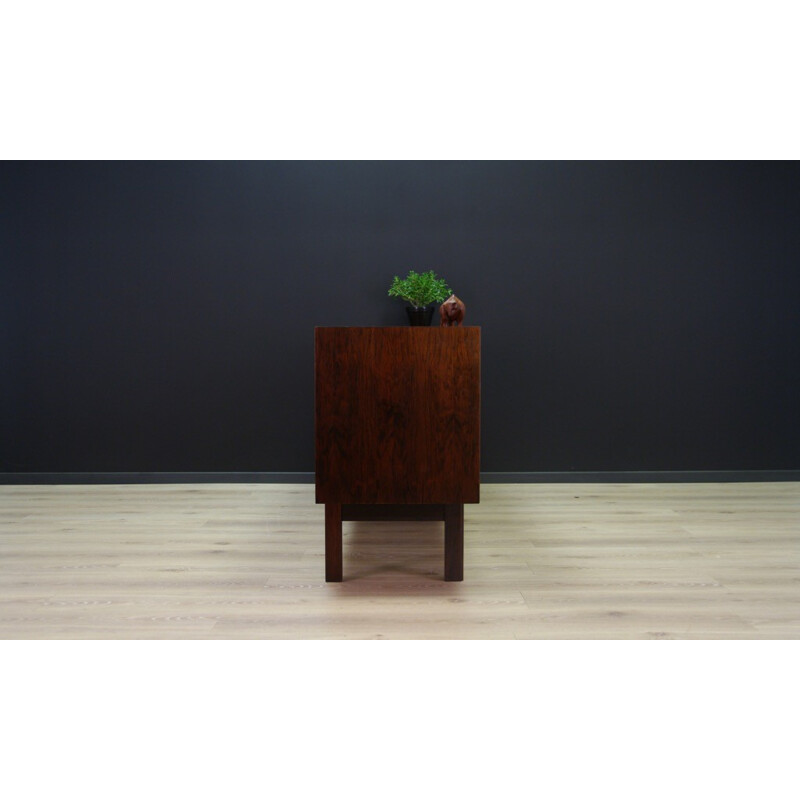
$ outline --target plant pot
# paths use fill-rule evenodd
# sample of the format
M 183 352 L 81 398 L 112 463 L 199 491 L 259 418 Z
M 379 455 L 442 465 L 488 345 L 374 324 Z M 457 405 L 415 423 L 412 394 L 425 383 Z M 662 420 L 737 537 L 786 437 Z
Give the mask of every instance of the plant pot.
M 409 318 L 409 324 L 412 326 L 430 326 L 434 310 L 434 306 L 422 307 L 409 306 L 405 307 Z

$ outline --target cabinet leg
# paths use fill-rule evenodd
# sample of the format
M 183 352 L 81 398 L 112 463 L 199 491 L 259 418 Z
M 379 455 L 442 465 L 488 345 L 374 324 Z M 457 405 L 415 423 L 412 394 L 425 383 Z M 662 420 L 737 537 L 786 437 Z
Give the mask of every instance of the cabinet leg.
M 343 570 L 342 539 L 342 523 L 341 504 L 335 503 L 325 503 L 325 560 L 326 582 L 341 582 Z
M 445 581 L 463 581 L 463 535 L 464 515 L 463 504 L 446 504 L 445 509 Z

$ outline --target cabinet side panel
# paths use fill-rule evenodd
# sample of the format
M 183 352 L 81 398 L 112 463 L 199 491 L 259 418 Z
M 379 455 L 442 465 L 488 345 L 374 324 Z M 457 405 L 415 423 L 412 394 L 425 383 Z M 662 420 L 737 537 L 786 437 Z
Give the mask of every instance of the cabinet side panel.
M 321 328 L 316 330 L 316 450 L 317 502 L 366 503 L 458 503 L 479 501 L 479 329 L 395 328 Z

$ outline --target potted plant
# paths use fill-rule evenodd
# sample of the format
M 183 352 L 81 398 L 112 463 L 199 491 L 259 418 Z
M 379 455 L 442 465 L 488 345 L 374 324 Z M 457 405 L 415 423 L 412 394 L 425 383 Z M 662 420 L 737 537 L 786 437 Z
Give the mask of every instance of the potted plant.
M 411 326 L 430 326 L 435 303 L 441 303 L 451 295 L 451 291 L 448 287 L 445 280 L 437 277 L 433 270 L 420 274 L 411 270 L 406 278 L 402 280 L 395 275 L 387 295 L 407 300 L 408 305 L 406 309 Z

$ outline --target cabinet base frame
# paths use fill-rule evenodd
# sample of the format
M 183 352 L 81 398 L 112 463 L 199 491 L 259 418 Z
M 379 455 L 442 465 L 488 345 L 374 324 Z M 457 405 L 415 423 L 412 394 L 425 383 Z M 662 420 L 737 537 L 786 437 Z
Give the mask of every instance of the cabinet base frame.
M 464 511 L 463 504 L 353 504 L 325 503 L 325 558 L 326 582 L 341 582 L 343 578 L 342 521 L 443 521 L 445 530 L 444 559 L 444 581 L 463 581 L 463 545 Z

